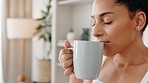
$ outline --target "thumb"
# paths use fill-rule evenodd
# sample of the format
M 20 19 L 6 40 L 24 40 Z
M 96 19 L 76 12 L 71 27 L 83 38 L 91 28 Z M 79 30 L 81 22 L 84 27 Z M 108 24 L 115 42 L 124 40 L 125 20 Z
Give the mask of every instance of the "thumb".
M 72 47 L 69 41 L 67 39 L 66 41 L 65 39 L 64 44 L 65 49 Z

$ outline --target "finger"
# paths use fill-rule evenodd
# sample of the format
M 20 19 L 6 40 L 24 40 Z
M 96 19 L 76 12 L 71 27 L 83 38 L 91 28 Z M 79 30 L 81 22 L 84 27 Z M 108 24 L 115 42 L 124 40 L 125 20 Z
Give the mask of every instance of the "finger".
M 61 56 L 61 63 L 66 62 L 68 60 L 73 58 L 73 55 L 71 54 L 65 54 Z
M 68 67 L 64 72 L 64 75 L 67 76 L 73 74 L 73 66 L 70 66 L 72 67 Z
M 63 63 L 62 64 L 63 69 L 67 69 L 69 67 L 73 65 L 73 59 L 69 59 L 69 60 Z
M 66 41 L 65 39 L 64 44 L 65 49 L 70 48 L 72 47 L 69 41 L 67 39 Z
M 60 54 L 63 54 L 61 55 L 66 54 L 72 54 L 74 52 L 72 50 L 68 49 L 62 49 L 60 52 Z
M 62 53 L 66 50 L 65 49 L 61 49 L 59 53 L 59 57 L 58 58 L 59 62 L 61 62 L 61 58 L 64 53 Z
M 58 58 L 61 63 L 61 57 L 65 54 L 72 54 L 74 52 L 72 50 L 66 49 L 62 49 L 59 54 L 59 57 Z

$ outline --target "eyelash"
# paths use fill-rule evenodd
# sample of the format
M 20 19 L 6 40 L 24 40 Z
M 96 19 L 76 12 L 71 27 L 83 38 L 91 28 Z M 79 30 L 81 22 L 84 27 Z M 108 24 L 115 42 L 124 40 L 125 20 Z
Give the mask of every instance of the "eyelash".
M 109 25 L 112 24 L 112 21 L 108 22 L 104 22 L 105 25 Z M 95 23 L 93 23 L 92 26 L 95 26 Z
M 92 25 L 93 26 L 95 26 L 95 22 L 96 22 L 93 18 Z
M 112 24 L 112 21 L 108 22 L 104 22 L 105 25 L 109 25 Z
M 95 26 L 95 23 L 93 23 L 92 26 Z

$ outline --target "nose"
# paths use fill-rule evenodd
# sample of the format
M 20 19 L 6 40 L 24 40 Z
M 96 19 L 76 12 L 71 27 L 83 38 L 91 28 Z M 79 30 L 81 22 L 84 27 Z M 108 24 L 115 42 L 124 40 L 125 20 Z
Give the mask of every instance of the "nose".
M 93 27 L 93 36 L 95 37 L 99 37 L 104 35 L 104 30 L 102 26 L 99 26 L 97 25 Z

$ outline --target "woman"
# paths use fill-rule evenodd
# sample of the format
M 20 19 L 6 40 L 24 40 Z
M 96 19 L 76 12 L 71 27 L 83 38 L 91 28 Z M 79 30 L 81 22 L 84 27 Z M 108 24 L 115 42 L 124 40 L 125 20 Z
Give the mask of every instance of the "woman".
M 104 83 L 140 83 L 146 77 L 148 70 L 148 49 L 144 44 L 142 40 L 143 31 L 144 31 L 148 23 L 148 0 L 95 0 L 93 5 L 92 12 L 92 17 L 94 21 L 93 28 L 93 34 L 99 41 L 104 43 L 104 51 L 103 49 L 104 54 L 107 58 L 103 64 L 98 79 Z M 67 41 L 65 41 L 65 48 L 61 50 L 59 56 L 59 60 L 61 64 L 65 71 L 64 72 L 65 75 L 70 76 L 70 83 L 82 83 L 82 80 L 76 78 L 74 72 L 73 73 L 72 55 L 72 51 L 68 50 L 67 48 L 71 47 L 70 43 Z M 87 83 L 92 83 L 92 81 L 87 81 Z

